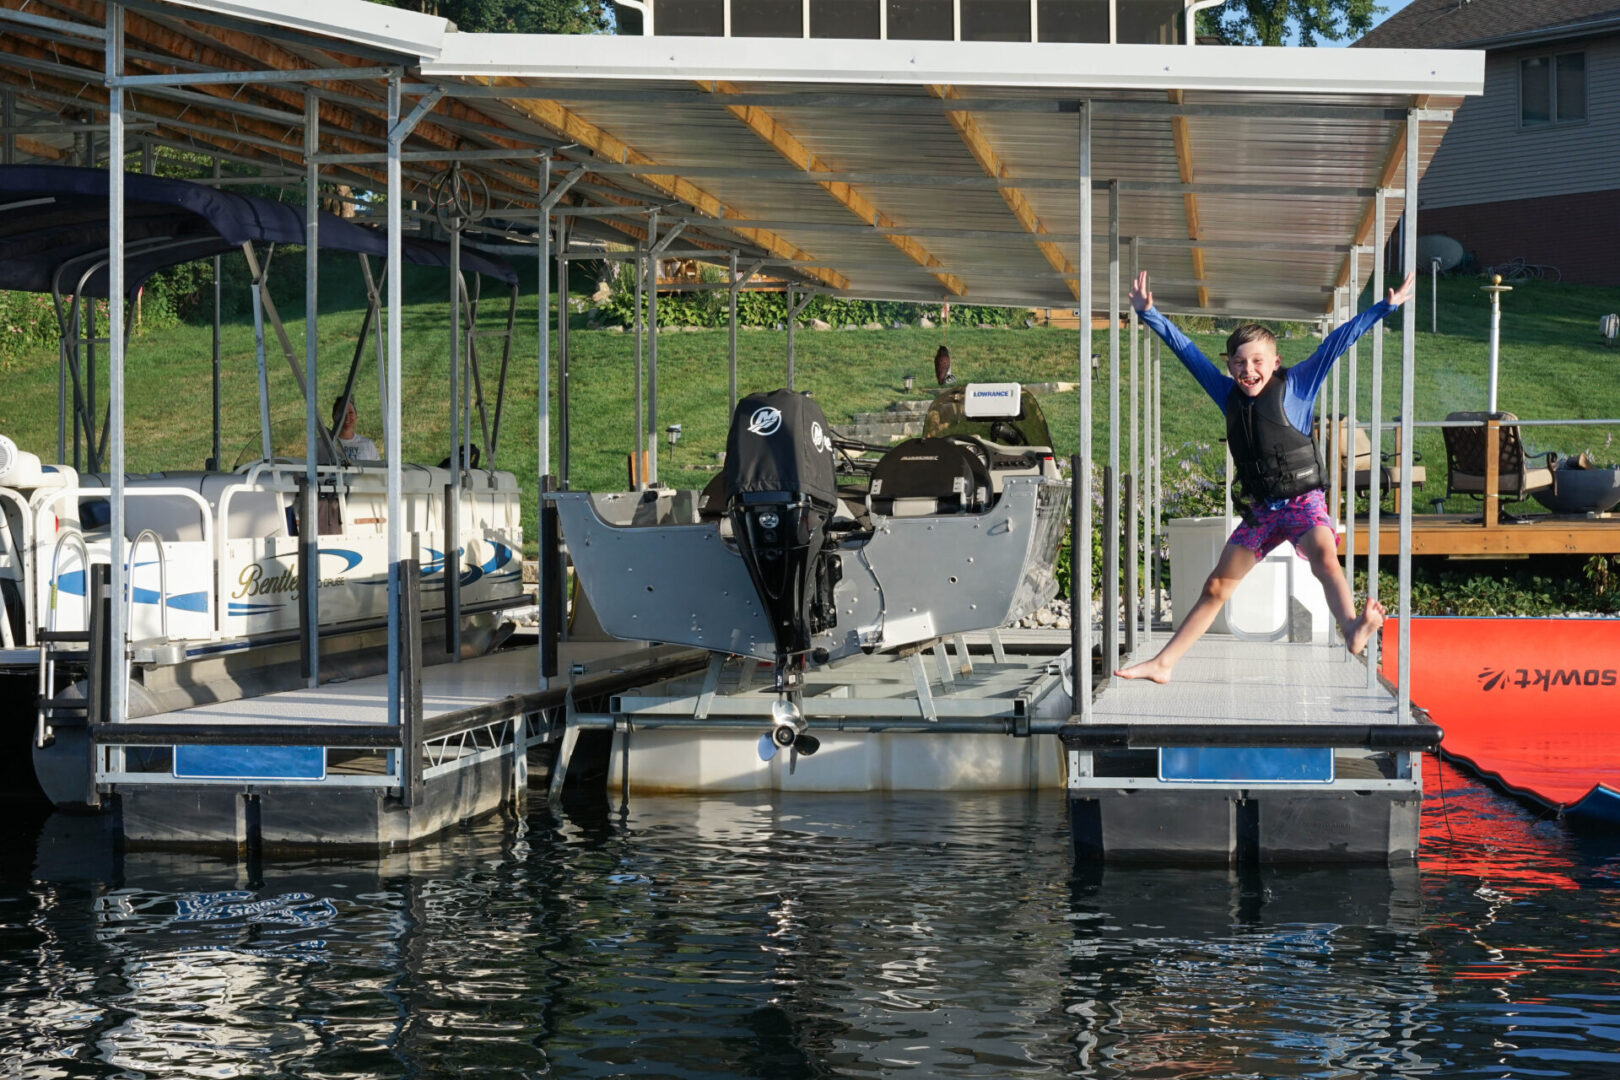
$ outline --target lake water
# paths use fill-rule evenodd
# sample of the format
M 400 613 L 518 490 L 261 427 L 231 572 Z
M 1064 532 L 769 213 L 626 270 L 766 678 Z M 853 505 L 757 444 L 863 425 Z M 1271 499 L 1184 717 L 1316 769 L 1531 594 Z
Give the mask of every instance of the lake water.
M 250 867 L 189 854 L 113 853 L 83 820 L 12 813 L 0 861 L 0 1076 L 56 1077 L 863 1077 L 895 1075 L 1005 1077 L 1615 1077 L 1620 1069 L 1620 840 L 1583 837 L 1430 762 L 1422 861 L 1415 867 L 1236 872 L 1179 868 L 1075 869 L 1060 795 L 814 797 L 781 800 L 665 798 L 551 813 L 536 799 L 526 821 L 497 820 L 467 828 L 417 852 L 375 860 L 273 861 Z

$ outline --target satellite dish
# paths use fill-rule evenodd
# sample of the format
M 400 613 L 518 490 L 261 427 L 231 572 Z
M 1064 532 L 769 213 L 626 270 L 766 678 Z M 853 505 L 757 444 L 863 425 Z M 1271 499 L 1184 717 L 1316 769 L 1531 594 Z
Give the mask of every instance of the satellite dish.
M 1420 270 L 1428 270 L 1435 260 L 1439 260 L 1439 271 L 1445 272 L 1457 267 L 1464 261 L 1466 254 L 1461 244 L 1452 238 L 1442 234 L 1433 234 L 1419 237 L 1417 247 L 1417 263 Z

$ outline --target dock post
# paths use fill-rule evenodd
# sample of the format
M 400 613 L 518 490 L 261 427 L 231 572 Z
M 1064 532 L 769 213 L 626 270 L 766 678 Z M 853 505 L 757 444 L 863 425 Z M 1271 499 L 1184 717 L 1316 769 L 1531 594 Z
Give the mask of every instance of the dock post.
M 318 676 L 316 607 L 308 599 L 318 591 L 319 530 L 316 487 L 310 483 L 307 474 L 294 474 L 293 479 L 298 488 L 299 526 L 297 568 L 299 597 L 298 618 L 300 675 L 313 686 Z
M 459 660 L 460 640 L 460 580 L 459 485 L 453 481 L 443 486 L 444 514 L 443 593 L 444 645 L 445 653 Z M 456 459 L 458 454 L 452 454 L 452 470 L 457 473 L 460 467 Z
M 1124 517 L 1128 531 L 1127 542 L 1128 552 L 1125 570 L 1126 582 L 1126 614 L 1124 626 L 1124 646 L 1127 655 L 1134 655 L 1138 642 L 1139 585 L 1136 504 L 1136 476 L 1128 473 L 1122 480 L 1121 495 L 1128 512 Z
M 541 676 L 546 679 L 556 678 L 558 671 L 558 645 L 565 620 L 563 574 L 559 517 L 554 505 L 544 497 L 554 489 L 555 478 L 548 475 L 541 478 L 541 511 L 538 561 L 540 569 L 540 580 L 537 598 L 539 609 L 539 647 L 541 663 Z
M 1101 677 L 1105 684 L 1111 683 L 1113 670 L 1118 665 L 1120 640 L 1119 623 L 1120 590 L 1119 585 L 1119 539 L 1118 488 L 1115 481 L 1114 470 L 1112 464 L 1103 466 L 1103 516 L 1104 520 L 1103 541 L 1103 609 L 1101 618 L 1102 649 L 1104 660 Z
M 83 801 L 86 806 L 98 809 L 100 805 L 97 786 L 97 765 L 100 752 L 96 737 L 101 728 L 111 721 L 111 686 L 115 676 L 111 613 L 110 568 L 107 564 L 95 564 L 90 569 L 90 612 L 86 698 L 87 750 L 86 787 Z
M 419 804 L 423 780 L 422 754 L 422 729 L 423 723 L 421 614 L 419 562 L 414 559 L 402 559 L 398 564 L 398 602 L 403 635 L 400 652 L 400 760 L 398 768 L 402 804 L 409 809 Z
M 1079 717 L 1089 712 L 1089 635 L 1082 629 L 1089 627 L 1089 597 L 1081 597 L 1081 558 L 1085 558 L 1089 567 L 1089 537 L 1082 557 L 1081 531 L 1085 520 L 1082 514 L 1082 500 L 1085 496 L 1081 478 L 1082 456 L 1076 453 L 1071 459 L 1070 585 L 1071 697 L 1073 714 Z

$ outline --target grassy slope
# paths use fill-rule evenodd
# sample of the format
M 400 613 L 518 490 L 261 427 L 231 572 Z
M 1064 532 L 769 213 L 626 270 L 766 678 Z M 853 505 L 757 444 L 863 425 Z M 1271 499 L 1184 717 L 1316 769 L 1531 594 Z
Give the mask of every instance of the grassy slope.
M 1620 417 L 1619 353 L 1601 345 L 1596 327 L 1601 314 L 1620 309 L 1620 291 L 1536 283 L 1505 296 L 1499 404 L 1525 418 Z M 199 468 L 210 450 L 209 328 L 183 326 L 140 335 L 129 350 L 126 418 L 130 469 Z M 902 379 L 915 373 L 924 386 L 941 331 L 910 330 L 802 332 L 797 335 L 797 386 L 812 391 L 835 426 L 903 397 Z M 634 342 L 628 335 L 582 330 L 571 335 L 574 487 L 621 488 L 634 431 Z M 681 486 L 700 486 L 710 477 L 726 428 L 726 332 L 664 333 L 659 340 L 659 426 L 679 420 L 684 435 L 662 478 Z M 1419 290 L 1416 398 L 1418 419 L 1440 419 L 1450 410 L 1485 407 L 1489 305 L 1474 279 L 1441 282 L 1439 334 L 1429 334 L 1428 283 Z M 437 461 L 448 453 L 448 421 L 444 401 L 448 322 L 439 284 L 420 272 L 408 280 L 404 331 L 404 437 L 407 460 Z M 1075 334 L 1051 330 L 952 330 L 947 339 L 963 379 L 1073 382 L 1077 372 Z M 518 473 L 531 502 L 535 488 L 535 302 L 531 288 L 521 301 L 499 465 Z M 40 353 L 11 365 L 0 404 L 0 429 L 43 457 L 54 457 L 56 386 L 55 353 Z M 222 339 L 225 463 L 257 452 L 258 411 L 251 325 L 239 317 L 226 325 Z M 352 279 L 329 269 L 323 279 L 320 367 L 323 410 L 341 388 L 361 322 Z M 1166 353 L 1164 432 L 1167 447 L 1213 439 L 1222 433 L 1218 411 Z M 785 383 L 785 333 L 751 330 L 739 333 L 739 387 L 743 393 Z M 303 414 L 293 377 L 271 338 L 272 418 L 284 452 L 301 455 Z M 1605 444 L 1610 428 L 1529 431 L 1530 446 L 1570 452 L 1588 447 L 1609 463 L 1620 454 Z M 1059 453 L 1077 448 L 1076 394 L 1068 393 L 1044 401 Z M 357 385 L 362 431 L 381 442 L 376 381 L 370 345 Z M 1399 319 L 1385 338 L 1385 415 L 1399 411 Z M 1420 434 L 1419 447 L 1430 469 L 1432 495 L 1443 493 L 1444 454 L 1438 431 Z M 1106 454 L 1107 380 L 1096 382 L 1096 451 Z M 304 336 L 297 297 L 286 298 L 287 332 L 301 356 Z M 1284 363 L 1302 360 L 1317 343 L 1309 337 L 1281 341 Z M 1371 380 L 1369 338 L 1360 349 L 1363 417 Z M 485 342 L 486 385 L 492 397 L 498 352 Z M 1212 358 L 1222 349 L 1224 334 L 1193 335 Z M 1106 353 L 1107 334 L 1098 332 L 1095 349 Z M 500 314 L 486 307 L 491 327 Z

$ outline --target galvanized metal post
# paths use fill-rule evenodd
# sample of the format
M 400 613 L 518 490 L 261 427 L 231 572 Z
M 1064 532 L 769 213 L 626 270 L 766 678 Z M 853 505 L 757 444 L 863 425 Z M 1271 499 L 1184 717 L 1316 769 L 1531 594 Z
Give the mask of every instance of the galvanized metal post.
M 1159 531 L 1163 513 L 1162 368 L 1162 346 L 1156 334 L 1147 339 L 1152 351 L 1152 421 L 1150 425 L 1153 467 L 1153 493 L 1150 511 L 1150 527 L 1149 542 L 1151 558 L 1150 582 L 1154 597 L 1154 616 L 1156 621 L 1163 621 L 1164 614 L 1161 572 Z
M 1329 408 L 1319 424 L 1326 440 L 1327 451 L 1322 460 L 1324 466 L 1328 471 L 1329 487 L 1327 501 L 1330 518 L 1336 519 L 1343 470 L 1335 457 L 1339 453 L 1346 435 L 1340 423 L 1341 409 L 1340 405 L 1342 368 L 1335 358 L 1329 395 Z M 1353 316 L 1353 300 L 1351 296 L 1351 285 L 1347 285 L 1335 291 L 1335 325 L 1342 325 Z M 1327 635 L 1330 645 L 1340 634 L 1336 620 L 1331 617 L 1328 621 Z M 1332 557 L 1337 561 L 1339 557 L 1335 550 Z
M 1113 685 L 1112 673 L 1120 660 L 1120 501 L 1119 478 L 1120 454 L 1120 360 L 1119 317 L 1121 256 L 1119 230 L 1119 188 L 1117 179 L 1108 182 L 1108 259 L 1109 281 L 1108 289 L 1109 349 L 1108 374 L 1108 462 L 1105 474 L 1104 569 L 1102 629 L 1104 663 L 1103 674 L 1105 685 Z
M 126 618 L 126 540 L 124 411 L 125 311 L 125 269 L 124 94 L 117 81 L 124 73 L 124 6 L 110 1 L 105 8 L 105 75 L 109 90 L 109 261 L 108 265 L 109 359 L 108 469 L 110 494 L 109 551 L 111 608 L 109 638 L 112 648 L 107 721 L 118 724 L 126 718 L 128 629 Z
M 656 483 L 658 479 L 658 401 L 657 396 L 658 352 L 658 283 L 657 216 L 656 210 L 650 217 L 649 226 L 647 276 L 648 322 L 647 426 L 645 441 L 638 449 L 638 453 L 645 453 L 647 464 L 647 481 Z
M 1344 567 L 1354 606 L 1354 578 L 1357 547 L 1355 537 L 1357 404 L 1358 394 L 1358 345 L 1353 340 L 1348 349 L 1347 392 L 1345 402 L 1346 419 L 1339 437 L 1343 440 L 1344 478 L 1343 520 L 1344 524 Z M 1355 314 L 1360 292 L 1359 263 L 1359 248 L 1353 245 L 1348 256 L 1350 305 L 1352 318 Z M 1369 462 L 1369 473 L 1377 467 L 1376 459 Z
M 449 232 L 450 328 L 448 386 L 449 400 L 449 449 L 450 475 L 444 491 L 443 524 L 444 544 L 443 557 L 444 653 L 459 662 L 460 642 L 460 579 L 461 549 L 459 512 L 465 449 L 461 401 L 463 390 L 460 375 L 464 359 L 461 295 L 461 235 L 464 222 L 456 211 L 460 195 L 455 189 L 460 177 L 452 170 L 450 181 L 451 214 Z
M 319 534 L 317 458 L 317 405 L 319 394 L 317 377 L 319 253 L 319 167 L 315 159 L 319 149 L 319 99 L 314 89 L 305 90 L 305 120 L 304 143 L 306 199 L 305 368 L 304 373 L 306 465 L 304 479 L 302 519 L 299 537 L 300 561 L 300 653 L 302 672 L 311 688 L 319 684 L 319 578 L 318 555 Z
M 401 510 L 402 456 L 400 389 L 402 385 L 402 211 L 404 195 L 402 180 L 401 147 L 408 130 L 401 122 L 401 73 L 390 74 L 387 89 L 386 229 L 387 233 L 386 302 L 387 393 L 383 403 L 385 448 L 387 553 L 390 578 L 388 609 L 388 722 L 398 725 L 405 723 L 405 705 L 401 685 L 401 582 L 408 565 L 402 563 L 404 534 Z M 395 764 L 403 778 L 402 762 Z
M 1078 217 L 1079 329 L 1078 384 L 1080 425 L 1075 484 L 1076 507 L 1073 515 L 1071 545 L 1071 629 L 1073 709 L 1082 723 L 1092 718 L 1091 623 L 1090 611 L 1092 585 L 1090 563 L 1092 520 L 1090 471 L 1092 463 L 1092 292 L 1092 113 L 1090 101 L 1080 101 L 1078 111 Z
M 1367 600 L 1375 602 L 1379 600 L 1380 511 L 1382 470 L 1382 392 L 1384 320 L 1379 320 L 1372 328 L 1372 363 L 1369 410 L 1371 458 L 1368 495 Z M 1371 288 L 1374 300 L 1383 300 L 1386 253 L 1386 214 L 1385 191 L 1381 186 L 1374 194 L 1374 251 Z M 1366 685 L 1369 690 L 1377 688 L 1381 635 L 1375 634 L 1369 641 L 1366 651 Z
M 212 400 L 212 434 L 211 451 L 212 469 L 223 470 L 221 442 L 221 354 L 222 258 L 216 255 L 213 259 L 213 278 L 212 289 L 213 297 L 211 346 Z M 216 159 L 213 166 L 214 177 L 218 179 L 221 175 L 221 163 Z
M 791 390 L 795 388 L 795 326 L 797 317 L 795 306 L 795 289 L 790 283 L 786 289 L 786 309 L 787 321 L 786 325 L 787 341 L 786 366 L 787 388 Z
M 634 330 L 635 334 L 635 440 L 633 448 L 634 476 L 634 489 L 639 490 L 645 488 L 646 421 L 643 380 L 644 370 L 644 290 L 647 261 L 644 251 L 638 251 L 635 259 L 636 281 Z
M 1127 616 L 1125 645 L 1127 653 L 1133 656 L 1138 646 L 1138 627 L 1144 609 L 1139 595 L 1141 586 L 1139 538 L 1146 519 L 1141 515 L 1143 478 L 1141 473 L 1139 395 L 1140 374 L 1138 340 L 1138 322 L 1134 306 L 1126 302 L 1129 354 L 1129 433 L 1127 511 L 1125 517 L 1128 529 L 1126 576 Z M 1129 242 L 1130 264 L 1130 279 L 1134 282 L 1138 267 L 1138 248 L 1134 236 Z
M 738 396 L 737 385 L 737 309 L 740 284 L 738 277 L 738 252 L 734 249 L 729 252 L 728 295 L 728 326 L 729 330 L 728 347 L 728 394 L 727 417 L 734 411 Z
M 537 490 L 539 494 L 536 522 L 537 537 L 544 537 L 546 480 L 550 467 L 550 354 L 549 330 L 551 219 L 549 199 L 551 159 L 548 152 L 541 155 L 538 179 L 538 209 L 537 308 L 538 330 L 537 369 Z M 545 601 L 548 570 L 542 549 L 537 560 L 537 578 L 536 599 L 542 606 Z M 548 683 L 542 656 L 537 656 L 537 684 L 540 689 L 547 689 Z M 546 625 L 543 606 L 539 625 Z
M 1412 496 L 1411 474 L 1414 448 L 1415 350 L 1415 303 L 1408 299 L 1402 322 L 1402 368 L 1399 465 L 1400 471 L 1399 629 L 1398 640 L 1397 720 L 1402 723 L 1411 722 L 1410 679 Z M 1418 158 L 1420 153 L 1418 116 L 1416 110 L 1410 110 L 1406 122 L 1406 143 L 1403 250 L 1403 277 L 1415 273 L 1417 262 Z
M 569 280 L 567 253 L 569 235 L 569 220 L 565 217 L 559 217 L 557 223 L 557 323 L 558 419 L 560 488 L 569 490 L 571 474 L 571 400 L 569 338 L 569 304 L 568 300 Z

